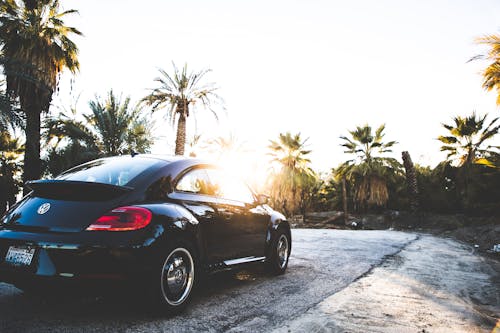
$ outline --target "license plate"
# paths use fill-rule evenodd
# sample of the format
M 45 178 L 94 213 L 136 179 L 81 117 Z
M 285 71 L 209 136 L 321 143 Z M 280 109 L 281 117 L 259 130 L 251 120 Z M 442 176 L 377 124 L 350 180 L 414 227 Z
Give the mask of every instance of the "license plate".
M 12 265 L 17 266 L 29 266 L 31 263 L 35 252 L 35 248 L 21 247 L 10 246 L 5 258 L 5 262 Z

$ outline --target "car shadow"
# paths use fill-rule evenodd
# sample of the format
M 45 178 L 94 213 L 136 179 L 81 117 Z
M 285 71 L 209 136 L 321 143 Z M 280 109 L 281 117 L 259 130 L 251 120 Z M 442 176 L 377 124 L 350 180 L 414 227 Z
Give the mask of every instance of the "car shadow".
M 43 316 L 47 320 L 58 320 L 62 318 L 76 318 L 80 321 L 87 319 L 99 319 L 114 320 L 123 318 L 139 320 L 148 320 L 156 318 L 168 318 L 169 315 L 153 308 L 143 296 L 135 290 L 120 288 L 112 289 L 100 294 L 79 290 L 52 290 L 41 295 L 26 293 L 10 285 L 0 284 L 0 309 L 3 318 L 17 318 L 24 321 Z M 197 287 L 189 308 L 194 307 L 210 298 L 224 295 L 228 293 L 238 293 L 238 289 L 268 279 L 270 275 L 261 267 L 255 265 L 238 270 L 217 272 L 206 276 Z M 0 318 L 0 329 L 3 322 Z

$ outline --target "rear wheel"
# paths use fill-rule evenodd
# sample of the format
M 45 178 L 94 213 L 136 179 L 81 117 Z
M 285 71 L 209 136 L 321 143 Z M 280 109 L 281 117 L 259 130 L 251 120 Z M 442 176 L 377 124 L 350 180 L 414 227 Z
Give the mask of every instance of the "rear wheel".
M 179 242 L 173 246 L 169 247 L 163 256 L 160 262 L 160 268 L 157 272 L 156 285 L 156 297 L 159 297 L 160 304 L 170 312 L 175 313 L 183 310 L 190 300 L 194 287 L 195 282 L 196 262 L 195 253 L 192 246 L 187 242 Z
M 287 267 L 290 253 L 290 238 L 288 233 L 284 229 L 279 229 L 271 245 L 270 251 L 266 261 L 269 271 L 275 274 L 279 275 L 284 273 Z

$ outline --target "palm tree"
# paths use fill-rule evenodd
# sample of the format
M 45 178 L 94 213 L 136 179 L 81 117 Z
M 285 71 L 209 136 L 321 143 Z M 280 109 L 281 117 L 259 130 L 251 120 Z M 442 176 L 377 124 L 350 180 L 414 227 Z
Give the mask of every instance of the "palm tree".
M 130 119 L 131 123 L 128 127 L 127 133 L 125 136 L 125 141 L 126 145 L 124 150 L 122 149 L 121 153 L 125 152 L 138 153 L 151 153 L 151 148 L 154 143 L 153 129 L 154 125 L 153 121 L 145 117 L 141 116 L 143 110 L 137 105 L 135 111 L 139 111 L 135 119 Z
M 383 124 L 373 133 L 371 126 L 367 125 L 361 126 L 357 126 L 356 130 L 349 131 L 351 137 L 342 136 L 340 137 L 344 142 L 342 146 L 348 149 L 344 152 L 355 156 L 353 158 L 345 162 L 336 169 L 337 176 L 344 177 L 354 185 L 354 200 L 359 208 L 364 209 L 371 207 L 382 207 L 386 205 L 389 197 L 387 185 L 388 178 L 397 170 L 401 169 L 401 165 L 393 158 L 378 156 L 387 153 L 392 152 L 391 148 L 398 142 L 395 141 L 383 142 L 385 125 Z
M 499 168 L 496 157 L 500 151 L 500 147 L 496 146 L 486 146 L 485 142 L 493 138 L 500 131 L 500 125 L 497 123 L 500 118 L 498 117 L 486 124 L 487 115 L 480 116 L 473 112 L 472 115 L 464 117 L 459 116 L 453 117 L 453 124 L 442 124 L 444 128 L 448 131 L 447 135 L 438 137 L 438 140 L 442 142 L 441 151 L 447 152 L 447 161 L 453 163 L 458 166 L 457 175 L 457 188 L 463 208 L 469 208 L 474 203 L 471 184 L 474 184 L 473 176 L 477 176 L 485 172 L 482 168 Z
M 278 162 L 281 166 L 290 170 L 298 170 L 311 162 L 306 156 L 312 152 L 305 149 L 306 145 L 308 139 L 302 140 L 300 133 L 293 135 L 288 131 L 286 134 L 280 133 L 278 141 L 270 140 L 270 145 L 267 147 L 271 150 L 270 154 L 273 158 L 273 161 Z
M 210 71 L 209 69 L 196 72 L 188 72 L 186 63 L 181 70 L 173 64 L 173 75 L 169 74 L 164 69 L 159 69 L 160 76 L 154 80 L 159 83 L 159 87 L 152 90 L 151 94 L 144 98 L 143 102 L 152 107 L 153 112 L 159 109 L 167 108 L 167 117 L 174 123 L 177 118 L 177 129 L 175 155 L 184 155 L 186 139 L 186 120 L 191 114 L 192 108 L 199 103 L 206 109 L 210 110 L 217 120 L 218 118 L 212 106 L 217 101 L 221 101 L 219 96 L 214 92 L 218 89 L 213 83 L 203 83 L 203 79 Z
M 84 121 L 77 121 L 76 107 L 62 112 L 56 117 L 49 118 L 44 126 L 47 130 L 46 135 L 46 141 L 51 147 L 49 151 L 49 169 L 52 174 L 56 174 L 68 167 L 101 156 L 112 156 L 132 152 L 143 153 L 148 152 L 153 143 L 152 129 L 153 123 L 143 115 L 144 111 L 139 105 L 131 108 L 129 96 L 125 99 L 117 98 L 111 90 L 105 100 L 98 97 L 89 102 L 90 113 L 83 114 Z M 63 148 L 57 149 L 62 144 Z
M 490 49 L 487 54 L 475 56 L 471 60 L 481 59 L 485 59 L 491 62 L 490 63 L 482 72 L 483 80 L 483 87 L 488 91 L 495 89 L 497 92 L 497 105 L 500 105 L 500 35 L 487 35 L 477 39 L 477 43 L 487 45 Z
M 71 167 L 91 160 L 99 157 L 100 152 L 95 140 L 94 134 L 88 127 L 88 123 L 78 120 L 78 114 L 76 106 L 71 106 L 69 110 L 65 108 L 56 115 L 52 117 L 47 118 L 43 126 L 44 130 L 43 135 L 45 139 L 45 149 L 48 153 L 46 157 L 46 163 L 47 171 L 50 175 L 54 176 Z
M 275 162 L 279 168 L 271 177 L 271 196 L 275 204 L 284 210 L 287 215 L 295 212 L 300 208 L 304 214 L 307 190 L 317 177 L 313 170 L 310 167 L 310 161 L 307 157 L 312 151 L 305 149 L 307 140 L 302 140 L 300 133 L 293 135 L 289 131 L 285 134 L 281 133 L 277 141 L 271 140 L 269 146 L 270 152 L 269 154 L 272 158 L 272 162 Z
M 4 65 L 7 82 L 7 95 L 19 98 L 20 105 L 26 117 L 26 147 L 24 163 L 24 180 L 36 179 L 40 177 L 41 170 L 40 155 L 40 141 L 41 113 L 48 111 L 53 94 L 56 90 L 60 73 L 66 68 L 74 73 L 79 69 L 78 50 L 74 42 L 70 39 L 71 35 L 82 35 L 77 29 L 64 25 L 64 16 L 77 12 L 73 10 L 59 12 L 60 6 L 58 0 L 11 0 L 0 2 L 0 43 L 4 57 L 11 60 Z
M 468 167 L 474 164 L 482 164 L 488 166 L 495 166 L 489 158 L 492 153 L 500 148 L 496 146 L 484 146 L 486 141 L 490 140 L 499 132 L 500 124 L 496 124 L 500 117 L 494 119 L 485 127 L 487 115 L 479 116 L 473 111 L 472 115 L 464 117 L 459 116 L 453 117 L 453 124 L 442 124 L 444 128 L 448 131 L 447 135 L 438 137 L 438 140 L 442 142 L 441 151 L 448 152 L 447 159 L 455 160 L 459 166 L 464 166 Z
M 100 151 L 108 156 L 113 156 L 136 150 L 141 153 L 148 151 L 153 142 L 151 133 L 152 129 L 152 122 L 141 116 L 144 110 L 139 106 L 130 107 L 130 98 L 126 97 L 123 101 L 115 96 L 111 90 L 105 100 L 96 97 L 95 101 L 90 101 L 89 104 L 92 114 L 83 115 L 89 125 L 87 128 L 94 133 L 94 137 Z

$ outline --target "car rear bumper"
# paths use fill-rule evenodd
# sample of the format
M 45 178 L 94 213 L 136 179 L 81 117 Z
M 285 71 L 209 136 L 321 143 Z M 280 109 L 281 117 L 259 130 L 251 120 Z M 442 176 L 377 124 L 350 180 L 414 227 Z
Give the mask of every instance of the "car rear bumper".
M 129 235 L 118 235 L 110 245 L 103 245 L 96 239 L 91 238 L 81 241 L 82 237 L 78 238 L 80 243 L 72 242 L 69 235 L 63 235 L 56 240 L 53 235 L 32 237 L 32 234 L 24 233 L 10 233 L 0 232 L 0 281 L 19 285 L 33 282 L 78 283 L 94 282 L 99 283 L 103 282 L 118 283 L 122 281 L 133 280 L 143 277 L 154 268 L 155 261 L 154 240 L 137 241 L 137 237 Z M 10 247 L 23 248 L 35 248 L 31 263 L 14 265 L 5 260 Z

